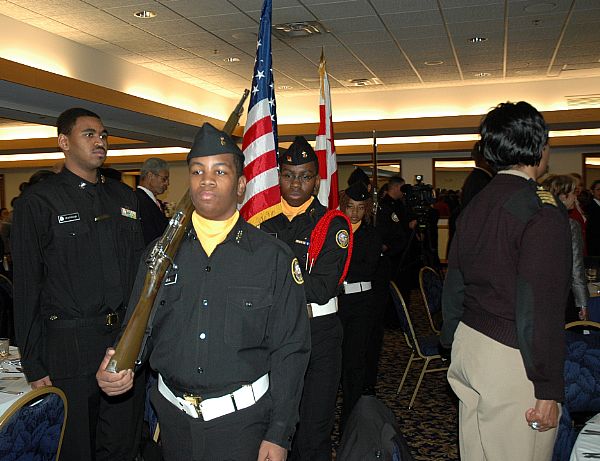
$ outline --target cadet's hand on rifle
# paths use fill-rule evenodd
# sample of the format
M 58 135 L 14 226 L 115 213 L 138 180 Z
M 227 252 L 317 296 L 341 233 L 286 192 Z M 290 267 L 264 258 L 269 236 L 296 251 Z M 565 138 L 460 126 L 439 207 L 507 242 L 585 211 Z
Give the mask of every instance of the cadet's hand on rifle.
M 287 458 L 287 453 L 288 453 L 286 449 L 274 443 L 263 440 L 260 446 L 258 457 L 258 461 L 285 461 Z
M 117 373 L 112 373 L 105 370 L 111 358 L 115 353 L 114 349 L 108 347 L 104 358 L 96 374 L 96 378 L 99 386 L 107 395 L 111 396 L 123 394 L 132 388 L 134 374 L 132 370 L 123 370 Z

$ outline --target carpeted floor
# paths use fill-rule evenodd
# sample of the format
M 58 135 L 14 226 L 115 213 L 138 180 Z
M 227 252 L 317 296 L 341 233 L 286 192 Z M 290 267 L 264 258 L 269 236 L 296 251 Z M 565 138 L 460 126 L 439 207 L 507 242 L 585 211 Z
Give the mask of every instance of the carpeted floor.
M 388 406 L 395 414 L 402 432 L 409 445 L 415 460 L 431 461 L 440 460 L 459 460 L 457 430 L 457 401 L 447 382 L 445 370 L 425 375 L 412 409 L 407 409 L 419 375 L 423 362 L 414 362 L 400 395 L 395 394 L 410 356 L 410 350 L 400 329 L 387 329 L 385 333 L 383 352 L 381 358 L 376 393 L 378 398 Z M 412 302 L 410 310 L 417 334 L 430 334 L 429 324 L 425 316 L 424 306 L 415 289 L 411 298 Z M 334 449 L 340 441 L 336 423 L 333 438 Z M 441 362 L 431 362 L 430 367 L 436 368 L 440 366 Z M 341 400 L 338 397 L 338 420 Z

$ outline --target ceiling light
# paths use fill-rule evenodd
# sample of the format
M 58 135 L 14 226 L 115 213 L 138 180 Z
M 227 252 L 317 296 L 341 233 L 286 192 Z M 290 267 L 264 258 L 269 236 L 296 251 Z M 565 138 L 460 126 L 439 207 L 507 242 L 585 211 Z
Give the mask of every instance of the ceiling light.
M 291 86 L 286 85 L 282 85 L 277 87 L 278 90 L 289 90 L 294 88 Z
M 444 64 L 444 61 L 440 60 L 432 60 L 430 61 L 426 61 L 425 60 L 424 65 L 431 66 L 438 66 Z
M 524 7 L 524 11 L 530 13 L 538 13 L 549 12 L 553 10 L 557 7 L 557 3 L 553 2 L 539 2 L 541 3 L 536 3 L 528 5 Z
M 145 19 L 153 18 L 157 16 L 157 13 L 153 11 L 147 10 L 141 10 L 134 13 L 134 16 L 138 18 Z
M 229 63 L 239 62 L 240 60 L 239 58 L 235 57 L 229 57 L 222 60 Z
M 491 76 L 491 73 L 485 72 L 481 72 L 473 74 L 475 77 L 484 78 L 482 77 L 487 77 Z
M 289 38 L 304 37 L 317 35 L 326 31 L 322 24 L 316 21 L 305 21 L 301 22 L 293 22 L 278 24 L 273 26 L 276 32 L 281 36 Z
M 486 37 L 482 37 L 476 36 L 468 39 L 469 42 L 474 43 L 481 43 L 487 41 L 487 39 Z
M 383 83 L 377 78 L 358 78 L 354 79 L 350 79 L 346 81 L 352 86 L 367 86 L 376 85 L 380 85 Z

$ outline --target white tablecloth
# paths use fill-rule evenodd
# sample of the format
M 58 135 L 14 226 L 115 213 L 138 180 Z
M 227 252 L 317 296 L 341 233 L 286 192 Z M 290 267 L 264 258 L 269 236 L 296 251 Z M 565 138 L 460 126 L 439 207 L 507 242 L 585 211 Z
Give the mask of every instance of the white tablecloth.
M 9 356 L 0 361 L 1 366 L 0 373 L 0 415 L 2 415 L 14 402 L 31 389 L 23 373 L 19 372 L 20 368 L 17 368 L 18 363 L 12 361 L 19 359 L 19 353 L 17 348 L 11 346 Z
M 596 458 L 588 458 L 584 457 L 584 453 L 598 453 L 600 457 L 600 412 L 589 420 L 581 431 L 577 439 L 570 457 L 570 461 L 589 461 Z

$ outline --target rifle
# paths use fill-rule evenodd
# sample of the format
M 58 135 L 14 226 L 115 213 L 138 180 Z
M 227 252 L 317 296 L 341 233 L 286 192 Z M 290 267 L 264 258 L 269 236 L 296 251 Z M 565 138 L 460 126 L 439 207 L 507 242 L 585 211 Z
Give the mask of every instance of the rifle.
M 178 203 L 173 216 L 163 234 L 155 244 L 145 262 L 148 267 L 141 294 L 133 313 L 116 347 L 115 353 L 109 362 L 106 371 L 116 373 L 122 370 L 132 369 L 138 361 L 147 332 L 148 324 L 156 296 L 167 271 L 171 266 L 175 266 L 174 259 L 186 230 L 190 222 L 194 207 L 188 190 Z M 235 109 L 229 117 L 223 129 L 227 134 L 231 134 L 237 125 L 243 112 L 243 104 L 249 93 L 246 89 Z

